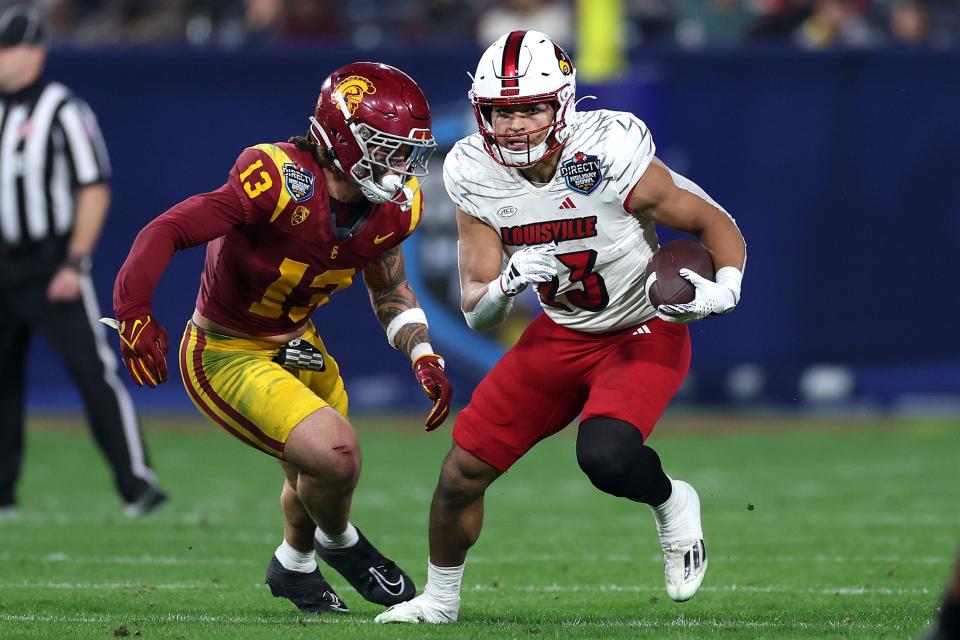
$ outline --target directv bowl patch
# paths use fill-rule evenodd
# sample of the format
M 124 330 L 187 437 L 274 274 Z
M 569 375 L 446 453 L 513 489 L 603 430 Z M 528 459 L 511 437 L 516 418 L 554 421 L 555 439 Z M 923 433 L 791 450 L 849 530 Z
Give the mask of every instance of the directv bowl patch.
M 284 175 L 285 187 L 290 194 L 294 202 L 299 204 L 311 198 L 314 193 L 314 188 L 315 176 L 308 170 L 299 165 L 291 163 L 284 163 L 282 170 Z
M 598 156 L 585 154 L 581 152 L 577 152 L 574 157 L 563 162 L 560 167 L 560 174 L 565 180 L 566 184 L 570 189 L 583 194 L 589 194 L 599 185 L 603 177 Z

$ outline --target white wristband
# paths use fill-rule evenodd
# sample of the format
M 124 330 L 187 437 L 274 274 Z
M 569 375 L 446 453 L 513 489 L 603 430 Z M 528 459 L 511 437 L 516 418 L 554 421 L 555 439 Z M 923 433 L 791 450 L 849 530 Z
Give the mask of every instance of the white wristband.
M 487 291 L 480 299 L 472 311 L 462 311 L 469 327 L 475 331 L 485 331 L 497 326 L 504 321 L 511 308 L 513 299 L 503 293 L 498 279 L 488 283 Z
M 432 346 L 429 342 L 424 342 L 417 345 L 411 350 L 410 357 L 412 362 L 414 362 L 419 358 L 424 355 L 431 354 L 435 353 Z
M 739 302 L 741 293 L 742 272 L 734 266 L 728 266 L 722 268 L 716 272 L 715 281 L 719 284 L 727 288 L 733 293 L 735 304 Z
M 423 310 L 419 307 L 415 307 L 404 311 L 395 317 L 387 326 L 386 331 L 388 342 L 393 348 L 397 348 L 394 342 L 396 335 L 403 326 L 410 324 L 421 324 L 427 327 L 428 325 L 426 316 Z
M 506 307 L 512 301 L 512 297 L 506 294 L 503 289 L 501 276 L 487 284 L 487 295 L 490 301 L 502 307 Z

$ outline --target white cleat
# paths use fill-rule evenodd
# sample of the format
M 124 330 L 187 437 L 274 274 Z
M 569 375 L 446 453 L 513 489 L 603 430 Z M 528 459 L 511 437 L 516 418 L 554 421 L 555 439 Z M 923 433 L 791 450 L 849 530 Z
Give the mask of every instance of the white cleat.
M 683 602 L 692 598 L 697 592 L 704 578 L 707 567 L 707 556 L 703 539 L 663 545 L 665 570 L 665 580 L 666 590 L 670 598 L 677 602 Z
M 425 595 L 421 595 L 411 600 L 394 605 L 374 618 L 374 622 L 382 624 L 398 623 L 415 624 L 421 623 L 440 624 L 455 622 L 458 618 L 459 600 L 455 606 L 444 605 Z
M 664 555 L 666 591 L 671 599 L 678 602 L 683 602 L 692 598 L 697 592 L 704 578 L 708 564 L 701 523 L 699 497 L 693 487 L 684 481 L 672 480 L 674 494 L 671 498 L 676 500 L 662 520 L 655 515 L 658 533 Z

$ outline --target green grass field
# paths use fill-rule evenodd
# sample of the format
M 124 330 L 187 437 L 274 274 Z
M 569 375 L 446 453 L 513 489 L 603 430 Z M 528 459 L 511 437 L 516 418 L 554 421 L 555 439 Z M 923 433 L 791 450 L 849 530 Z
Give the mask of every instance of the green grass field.
M 331 570 L 326 574 L 353 611 L 350 616 L 305 617 L 287 602 L 272 598 L 261 576 L 280 538 L 279 471 L 270 459 L 242 446 L 197 417 L 147 418 L 147 435 L 158 470 L 173 499 L 163 510 L 139 521 L 126 520 L 83 423 L 62 419 L 31 419 L 19 518 L 0 521 L 0 638 L 168 638 L 172 639 L 401 638 L 917 638 L 941 596 L 960 537 L 960 421 L 820 421 L 668 416 L 653 438 L 669 472 L 694 484 L 700 492 L 711 567 L 699 595 L 687 604 L 672 603 L 663 592 L 662 563 L 649 509 L 597 493 L 577 469 L 571 430 L 542 444 L 490 489 L 484 533 L 468 559 L 460 624 L 444 627 L 385 627 L 371 623 L 380 608 L 365 602 Z M 354 503 L 353 521 L 422 585 L 425 578 L 427 508 L 440 461 L 450 443 L 448 432 L 425 434 L 414 420 L 356 419 L 364 450 L 364 470 Z

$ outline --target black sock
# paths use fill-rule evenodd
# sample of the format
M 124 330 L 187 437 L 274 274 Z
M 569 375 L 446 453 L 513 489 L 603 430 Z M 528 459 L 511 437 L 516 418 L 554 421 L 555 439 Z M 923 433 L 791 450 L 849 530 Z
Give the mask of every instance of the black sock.
M 672 494 L 672 485 L 663 468 L 657 452 L 643 443 L 643 435 L 638 429 L 626 422 L 610 418 L 591 418 L 580 425 L 577 441 L 577 458 L 581 468 L 595 486 L 606 493 L 654 506 L 662 505 Z

